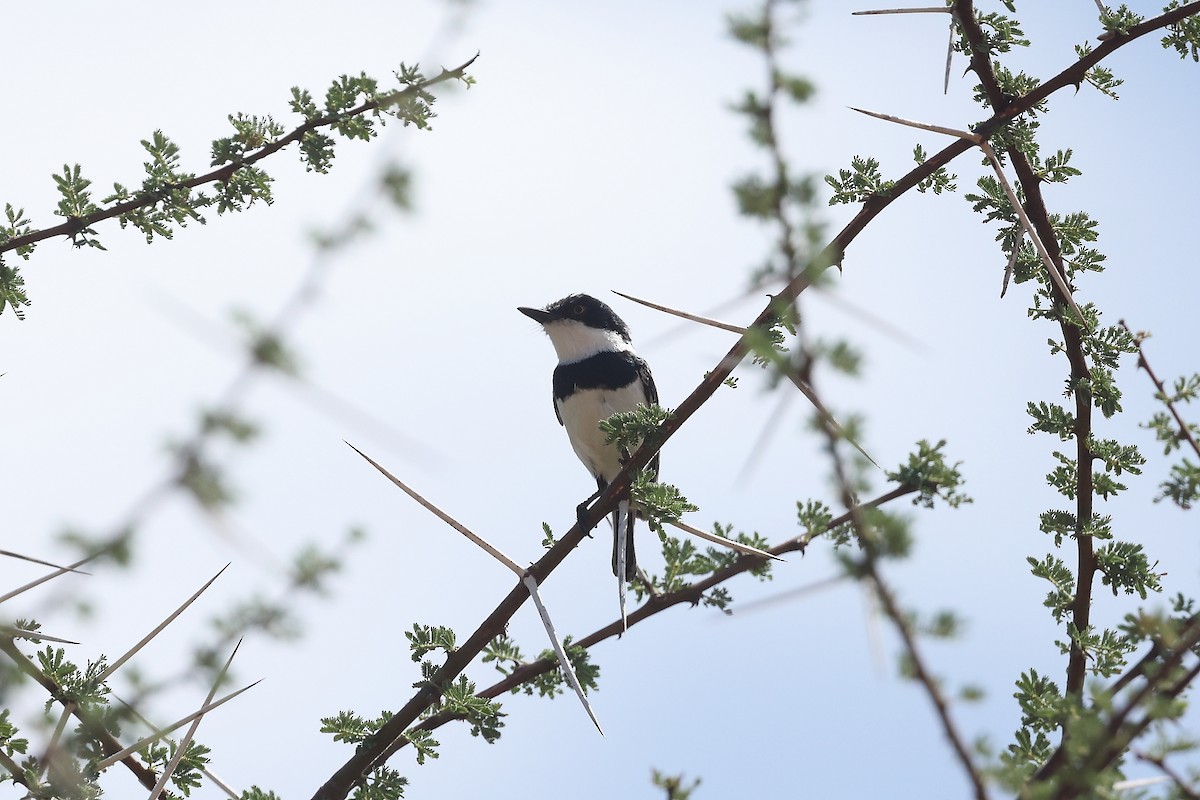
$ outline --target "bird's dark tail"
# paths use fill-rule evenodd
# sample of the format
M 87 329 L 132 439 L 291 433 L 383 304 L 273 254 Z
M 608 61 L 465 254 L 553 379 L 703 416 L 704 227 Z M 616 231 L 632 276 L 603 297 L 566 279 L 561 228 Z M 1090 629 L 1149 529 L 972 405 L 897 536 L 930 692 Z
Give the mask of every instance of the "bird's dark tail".
M 614 539 L 612 565 L 614 576 L 620 577 L 619 566 L 619 546 L 620 538 L 618 533 L 623 525 L 625 529 L 625 562 L 624 566 L 626 582 L 633 582 L 637 575 L 637 569 L 634 539 L 634 526 L 636 519 L 636 514 L 629 512 L 628 501 L 621 501 L 612 517 Z

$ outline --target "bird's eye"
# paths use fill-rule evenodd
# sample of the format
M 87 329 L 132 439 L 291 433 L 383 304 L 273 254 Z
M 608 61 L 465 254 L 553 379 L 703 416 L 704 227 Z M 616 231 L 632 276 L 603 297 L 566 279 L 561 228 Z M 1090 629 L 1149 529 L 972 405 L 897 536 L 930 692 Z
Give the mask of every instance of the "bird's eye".
M 582 316 L 585 311 L 585 307 L 581 304 L 574 306 L 573 311 L 574 316 Z

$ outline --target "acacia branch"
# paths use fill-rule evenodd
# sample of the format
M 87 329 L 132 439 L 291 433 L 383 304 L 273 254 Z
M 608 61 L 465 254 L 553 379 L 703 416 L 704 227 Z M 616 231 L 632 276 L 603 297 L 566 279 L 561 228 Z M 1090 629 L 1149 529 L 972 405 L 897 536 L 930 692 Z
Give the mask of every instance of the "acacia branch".
M 373 769 L 381 764 L 405 732 L 442 693 L 438 687 L 457 677 L 500 632 L 529 596 L 523 585 L 517 584 L 475 631 L 447 660 L 428 682 L 340 767 L 313 795 L 314 800 L 341 800 Z M 718 389 L 751 350 L 747 335 L 743 335 L 658 429 L 633 454 L 581 522 L 570 529 L 530 570 L 541 584 L 585 535 L 615 508 L 620 497 L 628 491 L 634 473 L 644 468 L 655 454 Z M 799 271 L 747 327 L 764 328 L 775 322 L 777 302 L 790 303 L 811 285 L 815 276 L 829 266 L 840 263 L 846 248 L 888 205 L 974 146 L 969 142 L 958 139 L 897 180 L 886 195 L 877 195 L 868 200 L 854 217 L 810 263 L 808 269 Z M 1081 84 L 1087 71 L 1109 54 L 1141 36 L 1200 12 L 1200 2 L 1173 10 L 1130 29 L 1130 34 L 1112 38 L 1026 95 L 1008 102 L 987 120 L 974 127 L 977 133 L 988 136 L 1059 89 Z M 630 626 L 649 615 L 652 600 L 628 618 Z M 601 639 L 616 634 L 619 622 L 597 632 Z
M 36 230 L 0 242 L 0 254 L 58 236 L 75 236 L 99 222 L 153 205 L 161 201 L 166 194 L 183 189 L 190 190 L 212 183 L 226 183 L 237 171 L 267 158 L 290 144 L 300 141 L 306 134 L 371 112 L 384 110 L 400 103 L 416 94 L 440 83 L 462 78 L 466 69 L 478 58 L 478 54 L 454 69 L 443 69 L 439 75 L 395 91 L 378 96 L 344 112 L 329 113 L 307 120 L 287 134 L 242 157 L 209 172 L 178 183 L 167 184 L 159 191 L 141 194 L 131 199 L 81 217 L 69 217 L 65 222 L 53 227 Z

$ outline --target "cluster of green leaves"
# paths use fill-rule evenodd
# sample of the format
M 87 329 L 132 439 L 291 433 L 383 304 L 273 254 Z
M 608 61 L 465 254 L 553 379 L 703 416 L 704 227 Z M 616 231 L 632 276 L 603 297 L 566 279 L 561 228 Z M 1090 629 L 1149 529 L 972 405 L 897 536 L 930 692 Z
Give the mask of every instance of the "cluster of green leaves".
M 670 416 L 671 411 L 656 404 L 637 406 L 633 411 L 614 414 L 599 423 L 600 430 L 604 433 L 606 444 L 615 444 L 617 448 L 627 454 L 633 453 L 644 441 L 653 439 L 658 429 Z
M 442 714 L 466 720 L 473 735 L 492 743 L 499 739 L 504 717 L 500 704 L 477 696 L 478 687 L 463 674 L 445 683 L 431 684 L 440 666 L 430 656 L 437 653 L 452 654 L 457 648 L 456 634 L 449 627 L 414 624 L 405 634 L 409 644 L 412 660 L 420 665 L 421 679 L 414 684 L 415 688 L 435 687 L 440 696 L 422 715 L 422 720 Z M 352 711 L 344 710 L 333 716 L 321 719 L 321 732 L 331 735 L 335 741 L 358 747 L 373 739 L 392 718 L 392 712 L 384 710 L 375 718 L 364 717 Z M 393 769 L 382 765 L 374 768 L 366 779 L 355 791 L 355 800 L 395 800 L 401 797 L 408 780 Z M 427 759 L 439 757 L 440 742 L 433 737 L 432 732 L 418 724 L 404 733 L 404 739 L 412 746 L 417 765 L 424 764 Z M 485 657 L 484 661 L 520 656 L 515 648 L 505 649 L 504 644 L 492 644 L 498 648 L 492 659 Z
M 825 176 L 825 181 L 834 191 L 829 201 L 829 205 L 863 203 L 875 197 L 887 197 L 891 192 L 895 182 L 885 179 L 882 174 L 879 161 L 872 157 L 864 158 L 856 155 L 852 158 L 851 169 L 840 169 L 837 177 L 830 175 Z
M 495 669 L 503 675 L 510 676 L 519 668 L 526 667 L 531 663 L 553 664 L 553 667 L 512 688 L 510 693 L 553 698 L 565 693 L 569 686 L 559 664 L 555 652 L 549 648 L 542 650 L 532 662 L 527 661 L 514 641 L 506 635 L 501 635 L 492 640 L 484 649 L 482 659 L 483 663 L 493 663 Z M 589 651 L 573 642 L 573 637 L 567 635 L 563 642 L 563 648 L 585 694 L 598 688 L 600 667 L 592 662 Z
M 834 190 L 829 200 L 829 205 L 866 203 L 877 197 L 887 198 L 891 193 L 896 182 L 884 178 L 879 161 L 874 158 L 855 155 L 852 159 L 850 169 L 840 169 L 837 176 L 827 175 L 823 180 Z M 939 167 L 916 185 L 920 193 L 931 191 L 935 194 L 957 191 L 957 175 L 950 173 L 946 167 Z M 913 151 L 914 161 L 919 165 L 928 161 L 928 155 L 921 145 L 916 144 Z
M 683 774 L 675 775 L 668 775 L 656 769 L 652 771 L 652 782 L 655 787 L 662 788 L 666 793 L 666 800 L 689 800 L 693 792 L 700 786 L 701 782 L 699 778 L 687 783 L 684 778 Z
M 665 594 L 684 590 L 701 579 L 731 567 L 744 556 L 733 549 L 712 545 L 700 549 L 692 538 L 679 538 L 668 535 L 662 528 L 657 528 L 664 559 L 663 574 L 649 574 L 651 585 L 655 591 Z M 770 549 L 770 542 L 756 532 L 751 534 L 735 533 L 732 524 L 713 523 L 712 534 L 763 550 Z M 733 598 L 726 586 L 715 586 L 699 597 L 699 603 L 729 613 Z M 772 580 L 771 561 L 764 560 L 747 572 L 761 581 Z M 639 582 L 632 585 L 636 597 L 640 600 L 649 594 L 647 587 Z
M 398 87 L 381 92 L 378 81 L 365 74 L 340 76 L 328 87 L 323 104 L 318 105 L 308 91 L 294 86 L 289 107 L 303 119 L 296 128 L 290 129 L 269 115 L 230 114 L 228 120 L 234 133 L 212 141 L 210 165 L 218 169 L 203 176 L 183 170 L 179 146 L 160 130 L 140 142 L 148 157 L 143 164 L 145 175 L 135 188 L 116 182 L 111 193 L 96 203 L 92 196 L 92 180 L 83 176 L 80 164 L 66 164 L 53 178 L 60 198 L 54 213 L 68 222 L 66 233 L 75 246 L 104 249 L 93 225 L 101 219 L 116 216 L 122 228 L 133 226 L 151 243 L 156 237 L 168 239 L 190 222 L 206 223 L 205 210 L 214 207 L 219 214 L 244 210 L 259 202 L 272 203 L 272 177 L 256 163 L 291 142 L 299 142 L 300 157 L 307 170 L 328 172 L 334 156 L 335 140 L 325 129 L 347 139 L 368 140 L 378 135 L 378 129 L 389 117 L 420 129 L 429 129 L 435 98 L 427 88 L 432 80 L 424 76 L 417 65 L 403 65 L 394 73 Z M 0 226 L 0 313 L 10 306 L 20 319 L 29 302 L 19 270 L 3 262 L 3 252 L 13 248 L 19 257 L 28 260 L 35 246 L 32 242 L 9 248 L 9 241 L 36 232 L 23 210 L 6 203 L 6 223 Z M 433 82 L 453 77 L 470 87 L 474 81 L 468 74 L 443 72 Z M 216 188 L 208 193 L 199 188 L 211 183 Z
M 1181 58 L 1191 57 L 1194 62 L 1200 62 L 1200 18 L 1191 15 L 1180 22 L 1168 27 L 1167 33 L 1161 40 L 1162 47 L 1176 50 Z M 1179 8 L 1183 5 L 1183 0 L 1172 0 L 1164 7 L 1164 11 L 1169 11 Z
M 414 624 L 412 630 L 405 633 L 410 645 L 412 661 L 419 662 L 422 680 L 414 684 L 415 687 L 432 686 L 439 692 L 439 697 L 421 716 L 427 718 L 443 712 L 466 720 L 469 724 L 472 735 L 481 736 L 491 744 L 499 738 L 504 714 L 499 703 L 476 696 L 477 686 L 464 675 L 446 683 L 431 683 L 441 666 L 425 656 L 438 651 L 443 651 L 448 655 L 456 649 L 456 638 L 452 629 L 442 626 L 425 626 Z
M 884 472 L 888 480 L 902 486 L 915 488 L 917 493 L 912 502 L 927 508 L 934 508 L 934 498 L 939 498 L 951 509 L 974 501 L 960 490 L 964 480 L 959 470 L 961 462 L 947 463 L 944 451 L 946 440 L 940 440 L 935 446 L 924 440 L 920 440 L 915 451 L 909 454 L 907 462 L 893 471 Z

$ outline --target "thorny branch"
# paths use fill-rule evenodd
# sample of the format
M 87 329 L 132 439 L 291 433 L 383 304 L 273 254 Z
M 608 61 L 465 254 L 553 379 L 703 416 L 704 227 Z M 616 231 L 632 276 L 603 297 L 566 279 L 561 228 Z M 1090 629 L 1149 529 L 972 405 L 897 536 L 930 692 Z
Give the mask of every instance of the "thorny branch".
M 441 694 L 437 686 L 445 684 L 462 672 L 505 625 L 529 596 L 523 585 L 517 584 L 463 645 L 449 655 L 440 670 L 370 739 L 314 793 L 314 800 L 341 800 L 375 767 L 383 763 L 396 741 Z M 714 394 L 750 351 L 749 339 L 744 335 L 647 441 L 631 457 L 581 522 L 572 527 L 532 569 L 540 584 L 593 527 L 615 508 L 619 497 L 628 491 L 633 474 L 644 468 L 671 436 Z M 1130 28 L 1128 34 L 1111 38 L 1023 97 L 998 102 L 995 115 L 974 127 L 974 131 L 987 137 L 1061 88 L 1082 84 L 1087 71 L 1116 50 L 1142 36 L 1200 12 L 1200 4 L 1190 4 L 1165 13 Z M 866 202 L 857 214 L 810 263 L 820 265 L 840 264 L 845 250 L 865 227 L 896 199 L 974 146 L 966 140 L 953 142 L 896 181 L 887 195 L 876 195 Z M 772 299 L 748 327 L 767 328 L 776 320 L 778 303 L 790 303 L 812 284 L 812 276 L 802 270 Z M 974 22 L 973 5 L 960 1 L 954 8 Z M 1044 207 L 1035 222 L 1040 230 L 1050 231 Z M 1041 196 L 1035 183 L 1026 195 L 1040 202 Z M 631 625 L 640 619 L 641 609 L 628 617 Z M 997 87 L 989 65 L 982 67 L 991 77 L 992 88 Z M 1027 168 L 1021 182 L 1033 175 Z M 981 35 L 977 23 L 973 24 L 976 37 Z M 1055 239 L 1050 235 L 1048 246 L 1054 247 Z M 619 622 L 609 626 L 615 634 Z
M 1081 331 L 1061 313 L 1074 302 L 1072 298 L 1055 282 L 1051 285 L 1070 369 L 1070 383 L 1075 401 L 1076 483 L 1076 534 L 1078 566 L 1075 598 L 1072 608 L 1072 621 L 1077 631 L 1084 632 L 1089 628 L 1093 584 L 1097 566 L 1092 538 L 1084 532 L 1093 518 L 1093 458 L 1087 443 L 1092 431 L 1092 394 L 1088 384 L 1090 373 L 1084 352 Z M 1000 114 L 1012 106 L 997 82 L 982 30 L 976 18 L 972 0 L 956 0 L 953 13 L 971 46 L 970 63 L 995 111 Z M 1025 210 L 1060 274 L 1064 273 L 1059 243 L 1049 219 L 1039 181 L 1027 157 L 1013 145 L 1006 150 L 1026 197 Z M 1077 640 L 1072 638 L 1068 664 L 1066 690 L 1068 695 L 1081 697 L 1087 668 L 1086 655 Z

